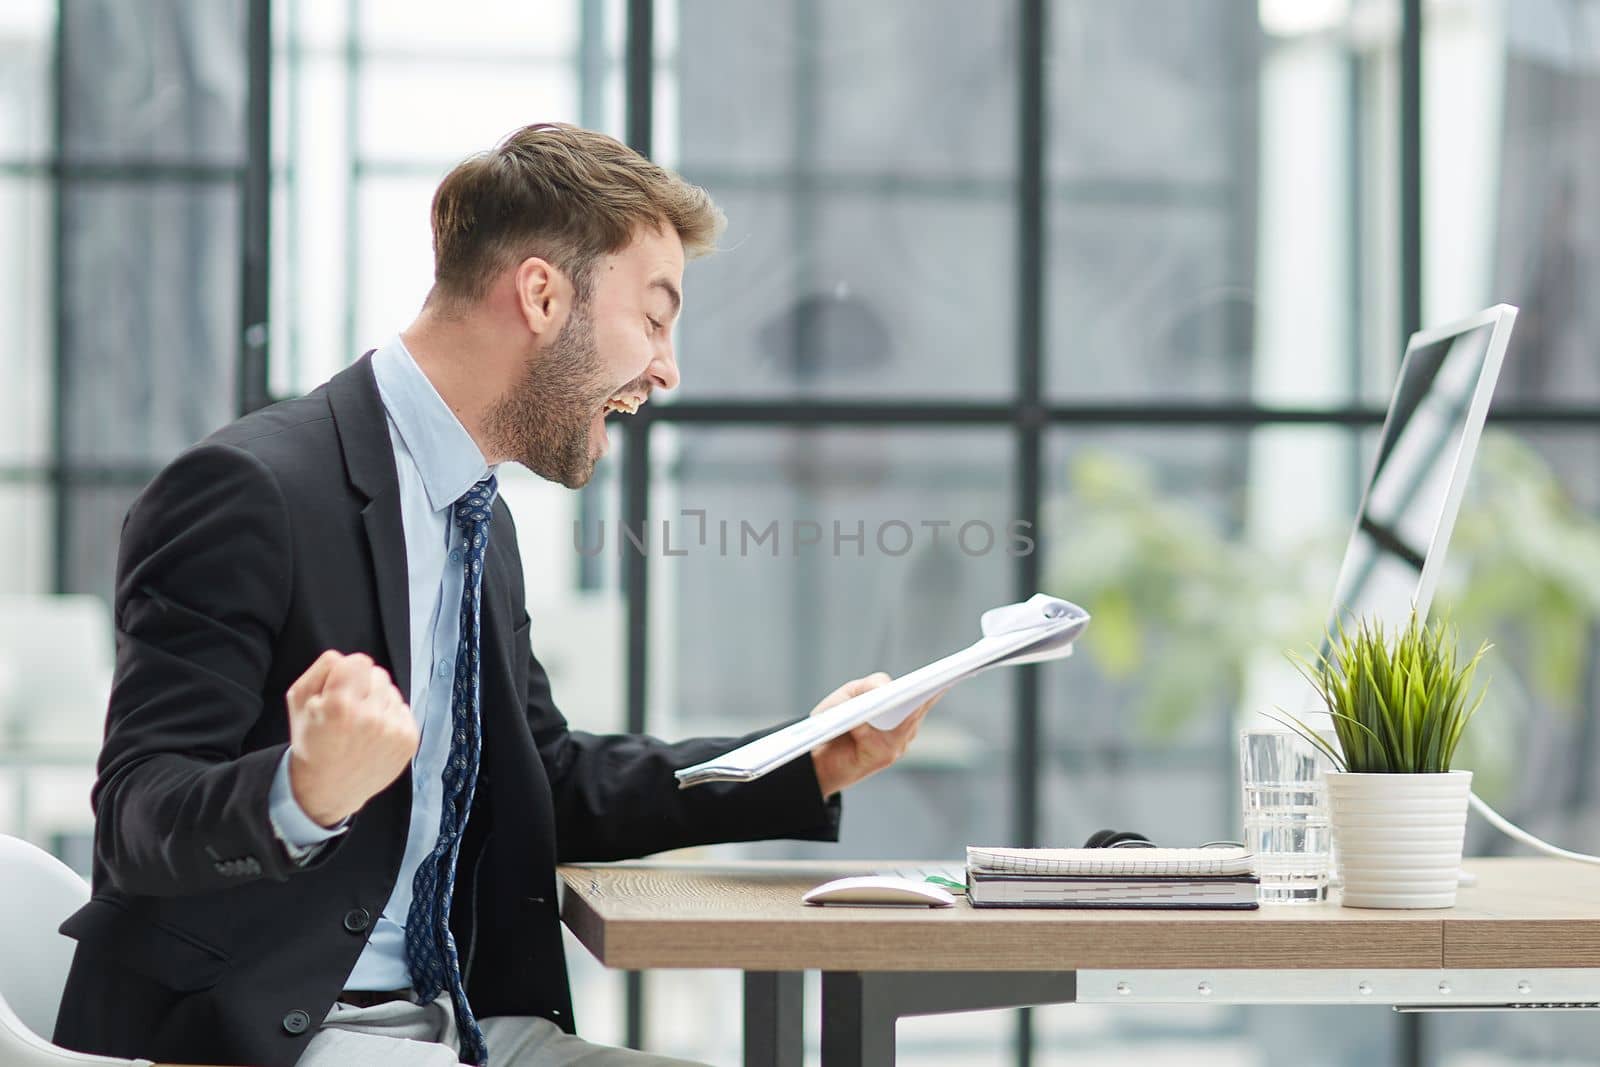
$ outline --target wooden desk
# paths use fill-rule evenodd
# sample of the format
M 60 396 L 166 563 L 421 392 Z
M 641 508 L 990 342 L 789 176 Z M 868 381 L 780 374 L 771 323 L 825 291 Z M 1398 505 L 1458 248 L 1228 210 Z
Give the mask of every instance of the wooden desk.
M 652 862 L 563 868 L 565 923 L 604 965 L 625 969 L 730 968 L 746 972 L 746 1064 L 800 1065 L 801 973 L 823 971 L 823 1061 L 829 1067 L 892 1063 L 894 1020 L 901 1016 L 1062 1002 L 1386 1003 L 1422 1011 L 1600 1007 L 1600 868 L 1547 859 L 1469 860 L 1479 884 L 1461 890 L 1456 908 L 1442 911 L 1345 910 L 1335 902 L 1234 912 L 1020 910 L 914 909 L 808 907 L 799 900 L 804 890 L 831 878 L 894 866 L 873 863 L 773 862 L 689 865 Z

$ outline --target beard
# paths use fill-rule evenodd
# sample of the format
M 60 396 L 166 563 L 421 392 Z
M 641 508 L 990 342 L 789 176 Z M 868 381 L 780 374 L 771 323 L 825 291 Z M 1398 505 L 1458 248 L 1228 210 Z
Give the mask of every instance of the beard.
M 552 344 L 544 351 L 530 354 L 522 379 L 489 411 L 484 428 L 497 453 L 511 458 L 539 476 L 572 489 L 582 488 L 592 478 L 597 458 L 590 451 L 590 425 L 615 387 L 606 382 L 595 344 L 592 315 L 580 305 L 575 310 Z

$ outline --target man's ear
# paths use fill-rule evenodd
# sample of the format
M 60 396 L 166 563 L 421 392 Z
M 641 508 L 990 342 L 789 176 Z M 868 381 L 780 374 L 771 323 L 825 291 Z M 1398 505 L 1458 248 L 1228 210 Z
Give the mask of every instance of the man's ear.
M 530 332 L 537 336 L 546 336 L 559 329 L 571 305 L 572 295 L 571 284 L 562 271 L 546 260 L 538 257 L 529 257 L 518 264 L 514 271 L 513 282 L 519 310 Z

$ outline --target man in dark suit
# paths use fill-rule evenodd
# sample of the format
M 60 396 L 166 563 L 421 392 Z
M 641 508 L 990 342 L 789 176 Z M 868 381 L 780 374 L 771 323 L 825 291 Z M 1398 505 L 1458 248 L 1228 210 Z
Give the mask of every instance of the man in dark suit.
M 838 791 L 899 758 L 926 708 L 889 733 L 864 726 L 753 784 L 678 790 L 672 772 L 748 739 L 665 742 L 642 736 L 596 736 L 568 728 L 530 645 L 530 633 L 560 620 L 529 619 L 512 515 L 497 496 L 496 465 L 511 460 L 570 488 L 585 484 L 606 447 L 604 419 L 678 383 L 670 332 L 681 307 L 684 258 L 711 248 L 723 220 L 705 193 L 604 136 L 562 125 L 529 126 L 448 174 L 433 200 L 436 283 L 415 323 L 314 392 L 245 417 L 177 457 L 133 503 L 122 534 L 115 608 L 119 653 L 97 783 L 93 899 L 61 928 L 79 942 L 54 1036 L 81 1051 L 215 1064 L 645 1064 L 660 1058 L 587 1045 L 574 1036 L 554 887 L 557 862 L 624 858 L 704 842 L 837 836 Z M 886 681 L 878 674 L 843 685 L 819 709 Z

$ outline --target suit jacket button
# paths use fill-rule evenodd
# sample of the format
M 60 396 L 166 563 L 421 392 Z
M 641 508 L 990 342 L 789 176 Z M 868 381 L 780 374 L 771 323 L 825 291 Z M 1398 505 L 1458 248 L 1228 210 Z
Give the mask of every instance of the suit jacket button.
M 359 934 L 365 932 L 371 924 L 371 915 L 367 909 L 359 907 L 347 912 L 343 919 L 344 929 L 353 934 Z
M 282 1028 L 291 1035 L 298 1035 L 304 1032 L 310 1025 L 310 1017 L 308 1013 L 299 1009 L 295 1009 L 286 1014 L 282 1021 Z

